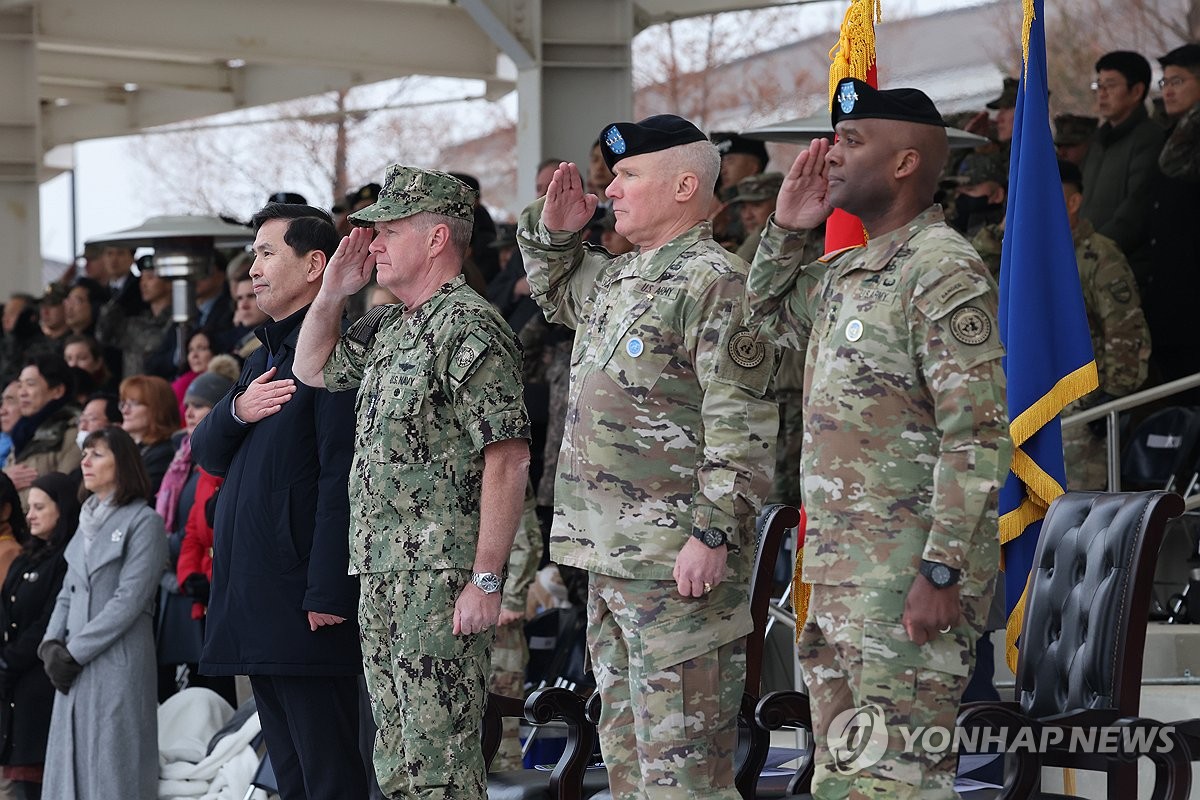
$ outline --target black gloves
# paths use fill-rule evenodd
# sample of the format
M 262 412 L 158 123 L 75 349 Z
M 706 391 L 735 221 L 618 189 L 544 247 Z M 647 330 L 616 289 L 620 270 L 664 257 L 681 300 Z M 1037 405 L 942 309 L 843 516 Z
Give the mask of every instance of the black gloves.
M 192 573 L 186 577 L 181 585 L 181 588 L 185 594 L 196 599 L 205 605 L 208 605 L 210 594 L 210 582 L 205 576 L 199 573 Z
M 45 640 L 38 646 L 37 654 L 43 662 L 45 671 L 54 687 L 62 693 L 67 694 L 81 672 L 83 668 L 71 655 L 62 641 L 58 640 Z

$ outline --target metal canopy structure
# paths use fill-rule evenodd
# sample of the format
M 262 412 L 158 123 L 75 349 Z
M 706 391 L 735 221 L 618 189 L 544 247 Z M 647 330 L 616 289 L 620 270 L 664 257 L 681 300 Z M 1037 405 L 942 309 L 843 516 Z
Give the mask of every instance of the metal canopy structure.
M 632 113 L 630 43 L 636 32 L 654 23 L 710 13 L 780 5 L 775 0 L 360 0 L 0 0 L 0 235 L 8 244 L 0 253 L 0 290 L 39 290 L 40 266 L 37 185 L 71 163 L 68 145 L 81 140 L 132 134 L 148 128 L 414 74 L 484 80 L 491 98 L 519 90 L 518 159 L 520 180 L 531 183 L 537 162 L 546 151 L 583 156 L 579 149 L 605 121 Z

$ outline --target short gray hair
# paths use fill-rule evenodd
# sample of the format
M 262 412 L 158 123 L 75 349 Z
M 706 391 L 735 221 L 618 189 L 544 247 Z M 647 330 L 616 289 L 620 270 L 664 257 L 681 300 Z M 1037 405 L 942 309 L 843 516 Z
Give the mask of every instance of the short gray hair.
M 430 212 L 421 211 L 408 217 L 408 221 L 419 231 L 427 232 L 440 223 L 448 226 L 451 246 L 461 255 L 465 255 L 470 246 L 473 235 L 474 227 L 472 221 Z
M 705 198 L 715 190 L 721 162 L 720 152 L 712 142 L 705 140 L 677 146 L 664 151 L 660 169 L 673 176 L 686 172 L 690 172 L 696 175 L 699 182 L 699 193 Z

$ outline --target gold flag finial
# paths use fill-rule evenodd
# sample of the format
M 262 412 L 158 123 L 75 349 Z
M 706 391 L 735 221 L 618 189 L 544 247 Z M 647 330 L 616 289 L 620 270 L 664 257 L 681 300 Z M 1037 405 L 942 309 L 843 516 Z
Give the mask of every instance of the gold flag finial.
M 829 84 L 830 109 L 839 81 L 849 77 L 866 80 L 868 71 L 875 62 L 875 37 L 874 24 L 881 21 L 881 0 L 853 0 L 845 14 L 837 43 L 829 54 L 831 61 Z

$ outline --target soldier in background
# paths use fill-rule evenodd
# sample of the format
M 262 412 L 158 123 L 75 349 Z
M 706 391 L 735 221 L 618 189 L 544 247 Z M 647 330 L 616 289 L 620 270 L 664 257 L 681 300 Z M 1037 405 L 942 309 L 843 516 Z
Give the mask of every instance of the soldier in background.
M 1087 153 L 1089 143 L 1100 121 L 1096 117 L 1071 114 L 1059 114 L 1054 118 L 1054 142 L 1058 158 L 1072 163 L 1081 167 Z
M 813 586 L 807 619 L 800 630 L 799 653 L 808 685 L 817 747 L 813 797 L 954 798 L 955 758 L 905 747 L 895 725 L 952 727 L 986 617 L 998 565 L 996 496 L 1011 454 L 998 328 L 996 286 L 967 242 L 947 225 L 933 199 L 948 147 L 942 118 L 926 94 L 914 89 L 878 90 L 854 78 L 838 84 L 832 116 L 838 143 L 817 139 L 792 164 L 750 272 L 751 324 L 784 347 L 807 348 L 802 480 L 808 520 L 802 578 Z M 833 757 L 856 758 L 839 746 L 849 710 L 868 704 L 877 705 L 892 736 L 880 761 L 853 774 L 835 770 Z M 868 245 L 835 253 L 805 267 L 798 259 L 812 230 L 825 221 L 835 206 L 860 217 L 869 236 Z
M 529 460 L 529 420 L 522 399 L 519 345 L 495 309 L 467 286 L 461 270 L 471 238 L 475 192 L 446 173 L 392 165 L 376 203 L 349 215 L 358 228 L 339 244 L 297 343 L 295 374 L 302 382 L 336 391 L 358 390 L 355 455 L 349 484 L 353 507 L 349 571 L 358 574 L 361 588 L 359 617 L 366 677 L 378 730 L 373 758 L 379 785 L 386 797 L 483 800 L 486 790 L 480 735 L 489 669 L 489 647 L 501 610 L 502 574 L 520 521 Z M 401 302 L 378 306 L 341 335 L 339 324 L 347 298 L 364 289 L 375 267 L 378 281 Z
M 1151 353 L 1151 337 L 1141 305 L 1137 284 L 1127 259 L 1112 240 L 1096 232 L 1091 223 L 1081 218 L 1083 180 L 1079 167 L 1060 159 L 1059 168 L 1099 379 L 1098 389 L 1064 409 L 1064 416 L 1134 392 L 1146 381 Z M 1063 442 L 1069 490 L 1102 490 L 1107 488 L 1106 427 L 1077 425 L 1063 429 Z
M 586 193 L 576 165 L 564 162 L 556 171 L 546 198 L 523 211 L 517 229 L 530 285 L 548 319 L 576 329 L 566 421 L 557 482 L 550 554 L 555 562 L 588 570 L 588 643 L 602 704 L 599 732 L 613 797 L 735 799 L 732 764 L 745 670 L 745 636 L 752 630 L 747 583 L 755 548 L 754 519 L 770 486 L 778 413 L 769 391 L 777 355 L 745 326 L 744 265 L 714 242 L 706 219 L 719 166 L 718 151 L 694 125 L 674 115 L 658 115 L 638 123 L 618 122 L 606 127 L 601 137 L 605 161 L 617 175 L 607 189 L 619 233 L 642 250 L 618 257 L 584 244 L 580 233 L 592 218 L 599 198 Z
M 719 206 L 712 219 L 715 239 L 733 252 L 751 232 L 744 227 L 734 197 L 738 192 L 737 185 L 743 178 L 763 173 L 769 160 L 769 155 L 764 142 L 748 138 L 732 132 L 714 132 L 709 135 L 721 155 L 721 165 L 718 182 L 713 187 Z
M 753 257 L 767 221 L 774 211 L 776 198 L 783 181 L 782 172 L 768 172 L 744 177 L 736 185 L 736 191 L 730 202 L 736 205 L 746 237 L 735 253 L 744 261 L 749 262 Z

